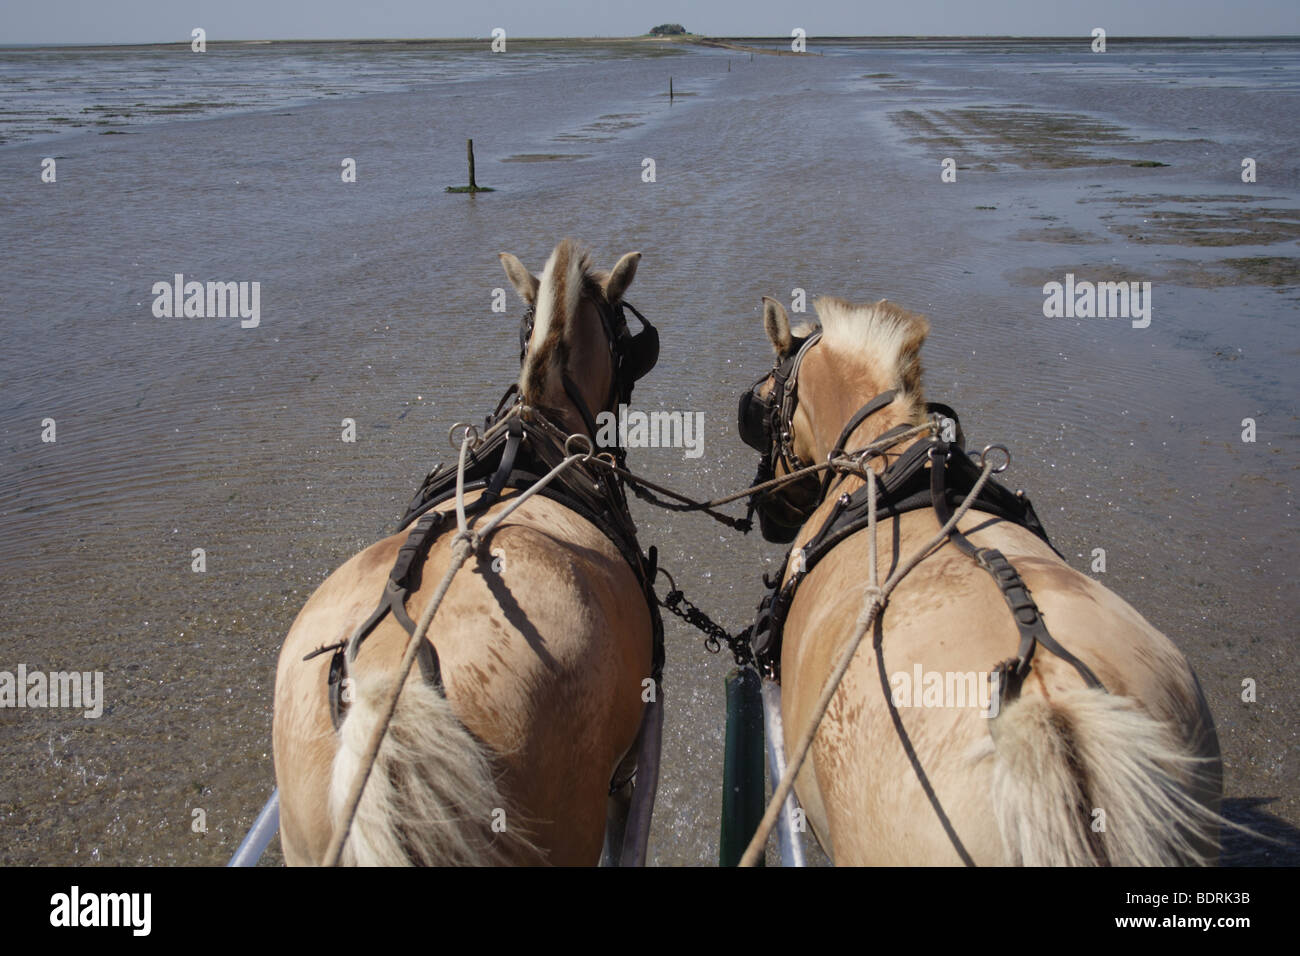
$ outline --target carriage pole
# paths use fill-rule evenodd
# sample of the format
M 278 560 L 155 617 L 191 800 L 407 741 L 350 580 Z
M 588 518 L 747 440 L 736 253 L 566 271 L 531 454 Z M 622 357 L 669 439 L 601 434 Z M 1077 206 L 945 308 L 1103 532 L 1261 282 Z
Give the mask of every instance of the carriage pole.
M 229 867 L 250 867 L 255 866 L 271 840 L 278 831 L 279 823 L 279 797 L 277 788 L 273 792 L 255 820 L 246 836 L 227 865 Z
M 781 711 L 781 685 L 775 681 L 764 679 L 762 683 L 763 709 L 770 781 L 774 790 L 786 771 L 784 735 Z M 797 804 L 793 791 L 787 797 L 775 827 L 782 867 L 804 867 L 806 863 L 802 843 L 798 835 L 804 828 L 796 823 Z
M 764 813 L 764 741 L 762 703 L 759 676 L 752 667 L 733 670 L 726 678 L 727 714 L 719 862 L 724 867 L 737 866 Z

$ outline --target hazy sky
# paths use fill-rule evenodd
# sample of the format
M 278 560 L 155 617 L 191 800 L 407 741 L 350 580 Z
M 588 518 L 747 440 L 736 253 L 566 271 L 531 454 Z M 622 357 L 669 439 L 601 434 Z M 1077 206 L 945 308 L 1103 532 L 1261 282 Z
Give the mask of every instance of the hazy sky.
M 1300 0 L 1095 0 L 1055 3 L 1050 0 L 820 0 L 556 0 L 549 3 L 527 0 L 107 0 L 0 0 L 0 43 L 109 43 L 187 41 L 192 27 L 203 26 L 210 40 L 239 39 L 423 37 L 487 37 L 495 26 L 504 28 L 509 36 L 622 36 L 642 34 L 658 23 L 679 22 L 694 33 L 787 36 L 793 27 L 803 27 L 811 39 L 819 35 L 1086 35 L 1098 25 L 1112 35 L 1300 35 Z

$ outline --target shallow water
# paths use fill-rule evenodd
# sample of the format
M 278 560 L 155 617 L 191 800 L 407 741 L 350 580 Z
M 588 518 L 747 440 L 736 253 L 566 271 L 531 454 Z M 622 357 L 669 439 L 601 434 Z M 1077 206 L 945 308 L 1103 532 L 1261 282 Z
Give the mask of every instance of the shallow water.
M 734 432 L 735 398 L 769 363 L 758 299 L 794 290 L 892 300 L 930 315 L 926 392 L 959 408 L 970 444 L 1007 441 L 1016 457 L 1007 481 L 1030 492 L 1059 549 L 1083 570 L 1104 546 L 1108 584 L 1175 640 L 1197 671 L 1219 726 L 1230 810 L 1290 841 L 1285 848 L 1236 848 L 1249 861 L 1295 860 L 1300 812 L 1294 655 L 1297 243 L 1253 222 L 1246 242 L 1212 247 L 1168 235 L 1161 209 L 1206 216 L 1239 206 L 1297 216 L 1300 174 L 1292 158 L 1300 43 L 1113 45 L 1104 58 L 1058 44 L 833 44 L 806 58 L 628 47 L 518 48 L 506 57 L 456 48 L 373 49 L 319 44 L 220 51 L 199 63 L 175 51 L 0 51 L 5 100 L 0 239 L 7 254 L 0 366 L 0 668 L 103 670 L 108 704 L 98 721 L 65 711 L 0 711 L 0 862 L 223 863 L 271 790 L 271 697 L 278 646 L 302 602 L 335 566 L 390 528 L 430 463 L 450 458 L 446 427 L 487 413 L 516 372 L 518 304 L 491 312 L 502 249 L 538 270 L 558 237 L 583 238 L 606 266 L 631 248 L 645 254 L 629 299 L 661 327 L 662 361 L 636 390 L 639 407 L 705 412 L 705 455 L 636 449 L 631 461 L 654 478 L 710 496 L 742 486 L 755 463 Z M 658 864 L 716 862 L 726 660 L 704 653 L 700 636 L 669 619 L 664 766 L 650 857 Z M 747 620 L 780 550 L 703 520 L 633 504 L 643 535 L 699 605 L 732 628 Z M 1154 281 L 1153 323 L 1042 317 L 1042 282 L 1115 270 Z M 261 282 L 261 326 L 242 330 L 237 319 L 154 319 L 151 286 L 179 271 L 188 278 Z M 105 116 L 129 101 L 158 107 L 87 131 L 52 135 L 44 116 Z M 907 111 L 968 117 L 955 143 L 926 138 L 899 116 Z M 1274 285 L 1237 265 L 1228 284 L 1203 281 L 1226 261 L 1264 257 L 1290 262 Z M 464 180 L 464 139 L 475 138 L 479 181 L 499 191 L 470 198 L 442 191 Z M 973 107 L 1033 119 L 970 127 Z M 1084 117 L 1111 131 L 1097 141 L 1069 139 Z M 44 156 L 57 158 L 58 183 L 39 182 Z M 1258 160 L 1259 182 L 1240 182 L 1243 156 Z M 940 159 L 957 159 L 957 183 L 940 183 Z M 342 158 L 357 159 L 358 182 L 340 182 Z M 339 441 L 341 419 L 356 419 L 357 443 Z M 207 550 L 207 573 L 190 572 L 194 547 Z M 1244 417 L 1257 420 L 1258 442 L 1240 441 Z M 57 443 L 41 442 L 42 419 L 57 420 Z M 1245 678 L 1258 682 L 1258 702 L 1240 701 Z M 643 159 L 655 159 L 657 182 L 642 182 Z M 194 809 L 206 811 L 207 833 L 192 832 Z

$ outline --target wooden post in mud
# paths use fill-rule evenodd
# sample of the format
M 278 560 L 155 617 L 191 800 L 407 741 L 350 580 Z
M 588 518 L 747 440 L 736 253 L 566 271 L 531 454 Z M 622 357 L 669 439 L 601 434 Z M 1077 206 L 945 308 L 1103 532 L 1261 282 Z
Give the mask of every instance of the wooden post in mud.
M 467 155 L 469 182 L 468 186 L 446 186 L 446 192 L 475 194 L 479 192 L 488 192 L 495 191 L 490 187 L 479 186 L 476 181 L 474 152 L 472 139 L 467 139 Z
M 669 86 L 670 102 L 671 103 L 674 97 L 672 77 L 670 76 Z

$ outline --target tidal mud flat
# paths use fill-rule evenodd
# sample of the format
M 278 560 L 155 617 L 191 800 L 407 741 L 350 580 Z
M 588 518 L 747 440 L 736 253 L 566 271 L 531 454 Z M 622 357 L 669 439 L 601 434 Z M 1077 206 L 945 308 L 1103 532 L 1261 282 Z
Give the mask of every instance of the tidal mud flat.
M 1219 727 L 1228 815 L 1282 841 L 1227 840 L 1227 862 L 1300 863 L 1294 511 L 1300 174 L 1288 158 L 1300 108 L 1297 44 L 1114 46 L 1103 61 L 1069 48 L 859 44 L 812 57 L 753 57 L 679 46 L 633 56 L 622 46 L 549 48 L 542 60 L 485 61 L 458 49 L 442 61 L 297 50 L 336 93 L 124 125 L 116 137 L 85 131 L 0 146 L 6 197 L 0 234 L 13 266 L 0 314 L 10 346 L 0 358 L 0 589 L 0 667 L 103 672 L 104 713 L 0 710 L 0 859 L 7 863 L 224 863 L 271 790 L 271 692 L 278 646 L 303 601 L 335 566 L 389 529 L 432 461 L 449 459 L 446 427 L 488 413 L 516 372 L 518 306 L 491 311 L 503 249 L 537 268 L 560 236 L 585 239 L 605 264 L 634 247 L 645 255 L 630 299 L 661 328 L 662 361 L 635 393 L 640 407 L 704 413 L 704 455 L 638 448 L 631 462 L 653 478 L 709 496 L 742 487 L 756 464 L 735 434 L 735 396 L 769 365 L 758 296 L 886 297 L 930 316 L 926 393 L 957 407 L 972 445 L 1001 440 L 1014 449 L 1010 483 L 1030 493 L 1058 548 L 1082 570 L 1105 548 L 1105 582 L 1172 638 L 1195 667 Z M 726 660 L 704 653 L 699 635 L 669 618 L 664 764 L 650 862 L 691 865 L 716 861 Z M 778 549 L 701 520 L 634 504 L 642 534 L 698 605 L 734 629 L 749 619 Z M 261 323 L 154 317 L 150 286 L 180 271 L 192 278 L 261 282 Z M 1043 285 L 1066 277 L 1152 283 L 1151 323 L 1045 316 Z M 464 178 L 464 139 L 474 137 L 486 197 L 443 194 Z M 287 64 L 269 50 L 256 73 L 269 98 Z M 111 97 L 96 85 L 88 105 L 110 106 L 146 81 L 128 74 Z M 43 157 L 58 158 L 58 183 L 39 182 Z M 342 158 L 357 159 L 357 182 L 339 181 Z M 58 421 L 57 443 L 40 442 L 45 417 Z M 339 441 L 342 418 L 357 422 L 357 442 Z M 1241 181 L 1244 157 L 1258 161 L 1257 182 Z M 191 571 L 194 547 L 206 551 L 206 572 Z M 215 79 L 207 99 L 232 102 Z

